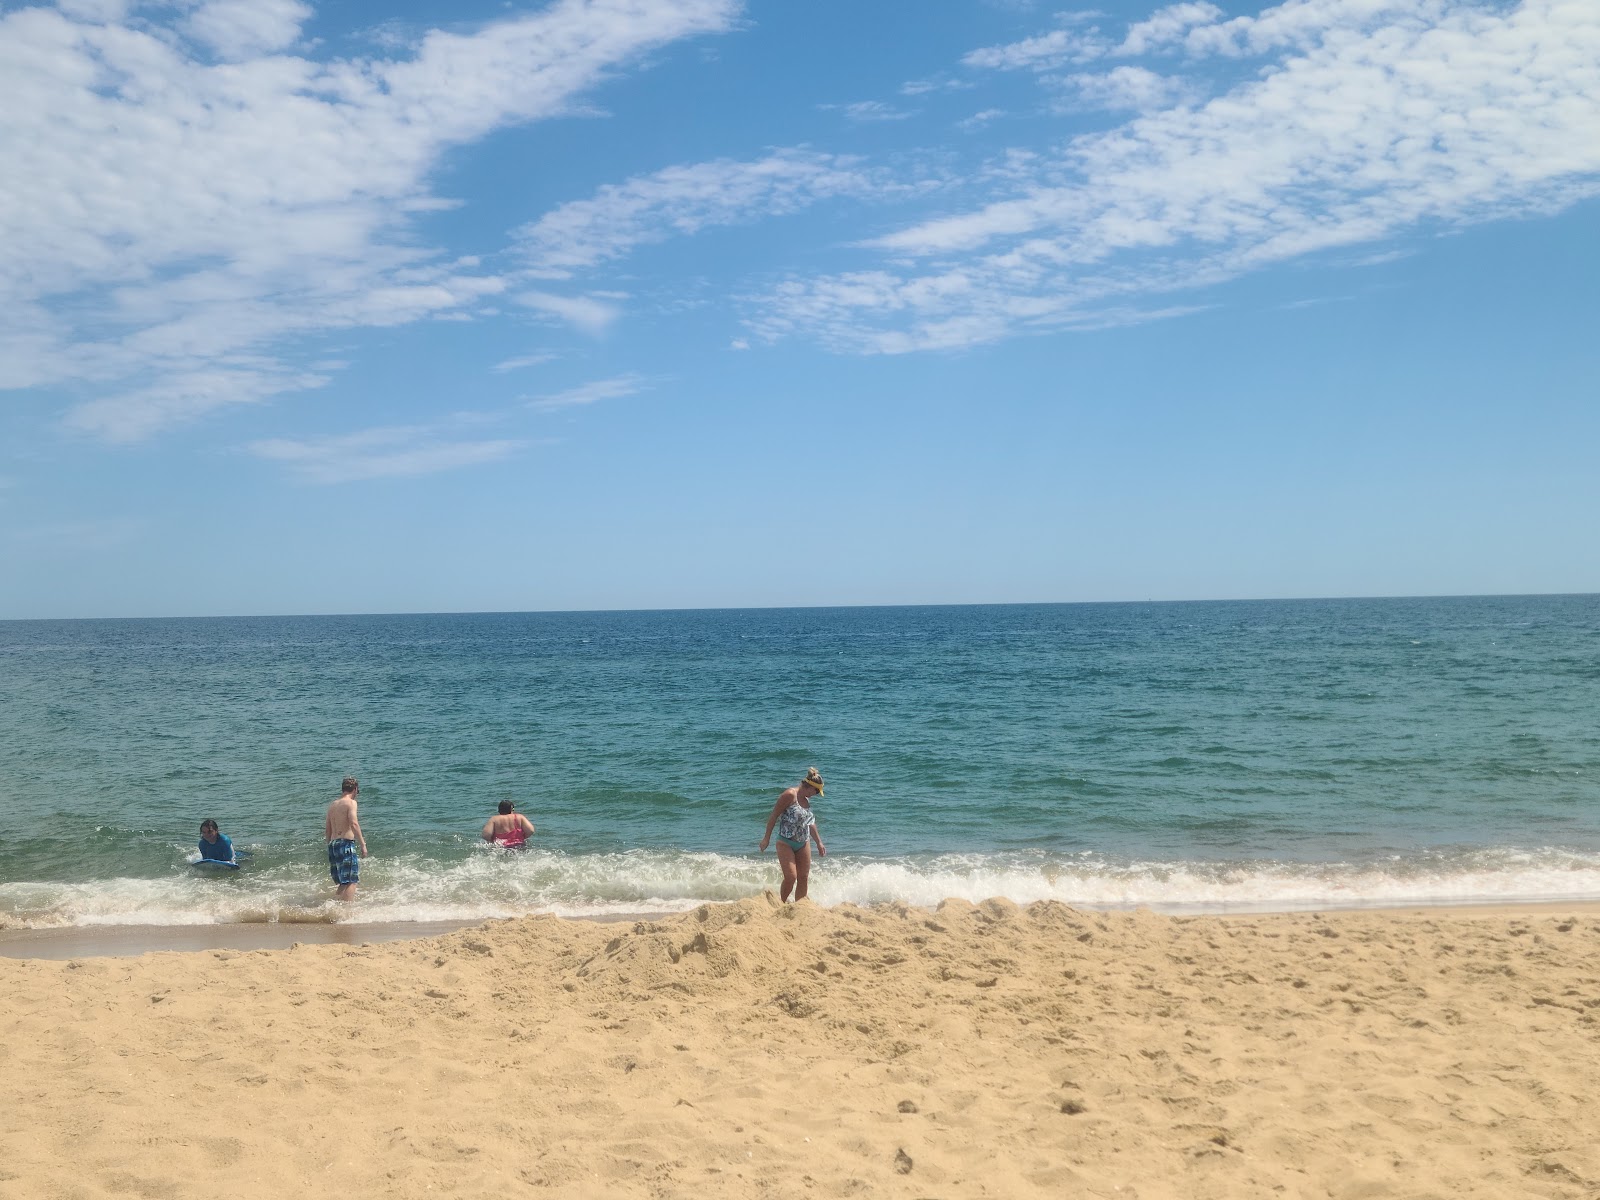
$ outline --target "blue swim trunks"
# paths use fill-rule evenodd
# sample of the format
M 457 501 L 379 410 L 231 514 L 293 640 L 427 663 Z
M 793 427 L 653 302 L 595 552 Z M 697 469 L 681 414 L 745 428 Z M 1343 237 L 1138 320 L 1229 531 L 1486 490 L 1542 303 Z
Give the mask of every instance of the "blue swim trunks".
M 338 885 L 355 884 L 359 882 L 359 858 L 356 842 L 352 839 L 337 839 L 327 843 L 327 853 L 330 874 L 334 883 Z

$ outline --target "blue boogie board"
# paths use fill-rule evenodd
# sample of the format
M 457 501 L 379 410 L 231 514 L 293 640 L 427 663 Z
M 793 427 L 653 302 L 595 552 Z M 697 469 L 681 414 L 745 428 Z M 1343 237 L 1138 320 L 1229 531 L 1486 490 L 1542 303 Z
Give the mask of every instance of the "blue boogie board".
M 195 867 L 228 870 L 238 870 L 240 866 L 239 862 L 222 860 L 201 858 L 190 864 Z

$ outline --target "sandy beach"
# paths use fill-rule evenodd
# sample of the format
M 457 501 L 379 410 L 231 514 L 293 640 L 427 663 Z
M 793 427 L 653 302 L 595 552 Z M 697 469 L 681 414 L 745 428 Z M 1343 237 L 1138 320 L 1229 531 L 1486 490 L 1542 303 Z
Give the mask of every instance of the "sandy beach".
M 885 1195 L 911 1197 L 1600 1197 L 1600 1118 L 1589 1096 L 1600 1073 L 1600 914 L 1591 907 L 1195 917 L 950 902 L 938 909 L 779 906 L 768 897 L 623 926 L 528 917 L 406 942 L 155 953 L 130 958 L 0 959 L 0 1197 L 12 1198 L 336 1195 L 370 1197 Z

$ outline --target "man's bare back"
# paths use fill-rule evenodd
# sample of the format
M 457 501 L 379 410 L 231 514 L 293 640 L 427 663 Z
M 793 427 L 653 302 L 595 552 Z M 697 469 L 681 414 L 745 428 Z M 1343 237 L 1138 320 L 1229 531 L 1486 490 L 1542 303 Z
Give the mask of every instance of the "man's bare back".
M 341 839 L 357 840 L 365 855 L 365 843 L 360 837 L 357 800 L 354 794 L 345 794 L 334 800 L 328 807 L 325 822 L 325 840 L 331 841 Z

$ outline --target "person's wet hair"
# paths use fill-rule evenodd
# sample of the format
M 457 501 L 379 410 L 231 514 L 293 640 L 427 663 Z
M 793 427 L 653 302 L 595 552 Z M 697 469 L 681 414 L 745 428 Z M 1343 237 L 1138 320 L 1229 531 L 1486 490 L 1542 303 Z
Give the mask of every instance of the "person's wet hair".
M 514 810 L 514 802 L 507 800 L 501 800 L 498 805 L 498 811 L 500 815 L 510 815 Z
M 207 818 L 202 821 L 200 828 L 202 833 L 209 831 L 219 831 L 218 823 L 213 819 Z
M 359 790 L 358 782 L 356 778 L 347 776 L 342 780 L 342 794 L 349 794 Z

